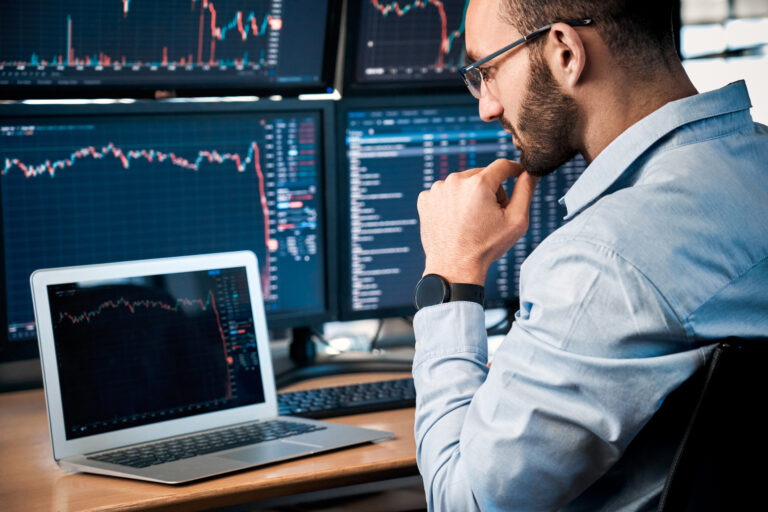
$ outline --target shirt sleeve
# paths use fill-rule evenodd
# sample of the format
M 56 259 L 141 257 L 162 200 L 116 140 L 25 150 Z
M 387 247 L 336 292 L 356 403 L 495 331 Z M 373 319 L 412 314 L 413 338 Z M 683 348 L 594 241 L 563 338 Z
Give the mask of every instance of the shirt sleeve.
M 429 510 L 557 510 L 578 496 L 616 462 L 632 439 L 653 415 L 665 397 L 704 364 L 707 355 L 693 345 L 672 308 L 648 279 L 628 262 L 608 248 L 586 241 L 550 237 L 526 260 L 521 273 L 521 305 L 514 326 L 495 353 L 492 368 L 487 368 L 487 345 L 482 307 L 465 301 L 423 308 L 414 319 L 417 346 L 413 372 L 417 395 L 415 431 L 419 469 L 423 477 Z

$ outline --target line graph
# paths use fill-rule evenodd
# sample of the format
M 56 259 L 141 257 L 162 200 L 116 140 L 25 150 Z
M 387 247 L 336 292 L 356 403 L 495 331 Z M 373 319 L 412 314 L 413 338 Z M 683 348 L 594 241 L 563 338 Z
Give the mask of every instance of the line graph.
M 172 312 L 178 312 L 185 306 L 195 306 L 199 307 L 201 311 L 208 311 L 215 304 L 212 291 L 209 291 L 206 299 L 177 298 L 175 304 L 171 304 L 163 301 L 147 299 L 129 300 L 123 297 L 103 302 L 93 309 L 79 313 L 71 313 L 63 311 L 59 312 L 58 319 L 59 323 L 67 321 L 74 325 L 84 323 L 89 323 L 94 318 L 99 316 L 106 310 L 123 308 L 134 314 L 139 308 L 148 309 L 152 308 Z M 218 328 L 221 330 L 220 323 Z
M 32 178 L 47 175 L 53 178 L 58 170 L 72 167 L 78 160 L 90 157 L 98 160 L 110 155 L 118 160 L 124 169 L 129 169 L 133 160 L 144 160 L 149 163 L 170 161 L 173 165 L 188 170 L 199 171 L 202 162 L 221 164 L 231 162 L 235 164 L 237 172 L 244 173 L 249 164 L 253 164 L 259 183 L 259 201 L 264 221 L 265 246 L 268 250 L 264 257 L 265 262 L 262 274 L 262 289 L 270 290 L 270 253 L 277 249 L 279 245 L 278 241 L 270 238 L 270 216 L 264 178 L 259 159 L 259 148 L 257 142 L 251 142 L 244 158 L 238 153 L 220 153 L 215 150 L 201 150 L 195 159 L 191 161 L 172 152 L 168 153 L 152 149 L 123 150 L 111 142 L 97 150 L 93 145 L 73 151 L 68 158 L 54 161 L 48 160 L 36 165 L 27 164 L 16 158 L 6 158 L 1 174 L 7 174 L 16 166 L 22 171 L 25 178 Z
M 235 362 L 228 352 L 227 345 L 227 340 L 222 327 L 220 317 L 215 305 L 215 299 L 213 292 L 209 290 L 205 299 L 177 298 L 175 305 L 159 300 L 145 299 L 129 300 L 122 297 L 112 300 L 106 300 L 91 310 L 75 314 L 64 311 L 58 312 L 58 323 L 69 321 L 70 325 L 90 324 L 93 319 L 99 317 L 106 310 L 115 310 L 122 309 L 134 314 L 140 309 L 146 310 L 155 309 L 173 313 L 179 313 L 184 306 L 198 306 L 203 313 L 212 310 L 215 316 L 218 333 L 221 337 L 223 358 L 229 367 Z M 231 376 L 227 370 L 226 394 L 225 399 L 229 401 L 232 397 Z
M 319 122 L 319 113 L 266 114 L 201 114 L 169 117 L 163 116 L 88 117 L 40 120 L 32 126 L 25 120 L 3 120 L 0 130 L 0 185 L 8 298 L 8 321 L 14 335 L 34 336 L 32 304 L 22 285 L 34 269 L 93 263 L 252 249 L 258 257 L 267 313 L 316 310 L 324 304 L 322 225 Z
M 17 158 L 6 158 L 1 174 L 6 174 L 16 167 L 21 170 L 25 178 L 30 178 L 42 176 L 46 174 L 53 178 L 58 170 L 64 169 L 72 166 L 80 159 L 88 158 L 101 159 L 110 155 L 118 160 L 124 169 L 130 169 L 131 161 L 143 159 L 150 163 L 170 161 L 173 165 L 184 169 L 198 171 L 202 162 L 217 163 L 233 162 L 238 172 L 245 172 L 247 165 L 254 162 L 257 173 L 263 181 L 258 160 L 259 149 L 256 142 L 250 142 L 245 158 L 236 153 L 220 153 L 215 150 L 199 150 L 196 158 L 191 161 L 172 152 L 165 152 L 154 149 L 146 149 L 124 150 L 116 146 L 112 141 L 98 149 L 92 145 L 73 151 L 68 158 L 53 161 L 47 160 L 38 164 L 31 164 L 23 162 Z
M 357 76 L 360 82 L 382 80 L 403 80 L 441 77 L 446 69 L 457 69 L 463 56 L 464 17 L 469 0 L 414 0 L 409 2 L 373 0 L 368 0 L 362 8 L 357 63 Z
M 122 68 L 129 67 L 161 67 L 230 65 L 245 66 L 249 64 L 260 66 L 276 64 L 274 55 L 268 63 L 266 57 L 266 47 L 263 43 L 257 51 L 251 53 L 261 56 L 258 61 L 250 62 L 248 56 L 248 48 L 241 49 L 239 58 L 233 56 L 236 49 L 232 49 L 227 58 L 215 59 L 216 41 L 226 41 L 228 32 L 238 30 L 240 42 L 248 42 L 251 37 L 264 37 L 274 32 L 273 43 L 279 43 L 279 32 L 284 24 L 280 16 L 282 0 L 272 0 L 272 5 L 264 5 L 262 9 L 271 9 L 278 13 L 250 11 L 246 14 L 243 10 L 236 10 L 228 22 L 220 24 L 221 18 L 212 0 L 192 0 L 192 10 L 199 10 L 199 22 L 197 26 L 197 58 L 193 60 L 191 51 L 181 48 L 181 41 L 175 41 L 174 32 L 166 32 L 168 40 L 156 46 L 153 55 L 148 50 L 143 58 L 136 55 L 119 54 L 120 48 L 111 52 L 100 50 L 86 50 L 91 46 L 97 46 L 104 41 L 92 41 L 88 35 L 80 32 L 96 31 L 96 26 L 89 20 L 79 17 L 76 26 L 71 13 L 66 13 L 66 49 L 48 58 L 40 57 L 44 52 L 33 52 L 27 60 L 0 61 L 0 66 L 29 66 L 106 67 Z M 160 21 L 151 18 L 162 18 L 183 19 L 178 11 L 156 9 L 153 13 L 142 15 L 141 26 Z M 129 0 L 122 0 L 122 20 L 129 20 L 131 16 Z M 207 60 L 203 55 L 203 43 L 207 39 L 210 49 Z M 119 40 L 118 48 L 129 47 L 128 41 Z M 169 44 L 177 58 L 168 58 Z M 80 42 L 77 54 L 73 41 L 76 36 Z
M 228 31 L 235 29 L 239 32 L 242 41 L 248 41 L 249 32 L 245 27 L 250 27 L 250 34 L 256 37 L 265 35 L 268 29 L 278 31 L 282 29 L 282 19 L 271 14 L 264 15 L 263 20 L 259 27 L 257 20 L 257 16 L 252 10 L 243 23 L 243 11 L 237 11 L 231 21 L 223 27 L 217 25 L 217 14 L 212 0 L 202 0 L 202 10 L 208 9 L 210 16 L 210 53 L 209 64 L 215 63 L 215 49 L 216 41 L 224 41 Z M 202 64 L 202 59 L 201 48 L 204 35 L 201 29 L 199 33 L 198 54 L 198 65 Z M 241 65 L 246 59 L 245 55 L 241 61 Z M 203 12 L 201 12 L 201 20 L 204 20 Z M 193 0 L 194 4 L 199 0 Z
M 322 67 L 322 46 L 308 43 L 325 40 L 325 0 L 292 0 L 289 8 L 284 6 L 285 0 L 122 0 L 71 0 L 64 2 L 29 0 L 25 3 L 15 0 L 4 6 L 0 29 L 5 43 L 0 48 L 0 80 L 21 77 L 42 84 L 55 80 L 63 85 L 72 85 L 72 80 L 106 83 L 126 78 L 134 83 L 163 80 L 182 74 L 186 80 L 206 77 L 206 84 L 227 78 L 225 84 L 246 76 L 252 86 L 254 79 L 263 83 L 275 83 L 287 79 L 300 83 L 318 82 Z M 311 16 L 305 19 L 296 17 L 302 10 Z M 293 52 L 297 45 L 302 45 L 302 53 Z
M 252 307 L 246 288 L 245 267 L 235 267 L 209 271 L 197 271 L 138 277 L 129 281 L 118 279 L 49 285 L 48 294 L 61 379 L 72 384 L 62 388 L 62 397 L 72 414 L 65 419 L 71 438 L 208 411 L 213 411 L 264 401 L 262 381 L 253 373 L 260 371 Z
M 448 36 L 447 25 L 447 18 L 444 3 L 439 0 L 416 0 L 411 4 L 406 5 L 403 9 L 398 2 L 393 2 L 389 4 L 382 4 L 377 0 L 371 0 L 373 5 L 382 15 L 387 16 L 390 12 L 394 12 L 399 16 L 403 16 L 415 7 L 425 8 L 429 5 L 434 5 L 437 9 L 441 25 L 440 49 L 437 61 L 437 66 L 441 68 L 444 67 L 444 59 L 445 55 L 450 53 L 453 41 L 456 37 L 460 37 L 464 31 L 464 14 L 462 14 L 462 19 L 460 27 L 452 32 Z M 468 1 L 465 7 L 465 12 L 468 5 Z

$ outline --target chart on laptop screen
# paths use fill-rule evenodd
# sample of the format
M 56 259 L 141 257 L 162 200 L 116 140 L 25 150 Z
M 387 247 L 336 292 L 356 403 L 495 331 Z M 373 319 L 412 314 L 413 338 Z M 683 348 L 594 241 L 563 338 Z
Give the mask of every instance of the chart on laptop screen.
M 264 396 L 250 296 L 245 268 L 241 267 L 101 281 L 50 285 L 48 292 L 67 435 L 70 439 L 197 414 L 263 402 Z
M 28 290 L 28 277 L 35 269 L 251 249 L 258 256 L 267 312 L 320 310 L 324 304 L 321 191 L 319 114 L 315 112 L 273 113 L 230 114 L 232 113 L 47 118 L 25 123 L 20 121 L 0 124 L 0 177 L 9 332 L 11 340 L 35 338 L 32 305 Z

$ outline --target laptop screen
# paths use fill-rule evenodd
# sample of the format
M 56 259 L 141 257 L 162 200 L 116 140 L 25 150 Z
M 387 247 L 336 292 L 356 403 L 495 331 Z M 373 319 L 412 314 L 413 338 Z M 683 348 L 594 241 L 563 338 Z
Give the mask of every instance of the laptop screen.
M 246 267 L 236 267 L 107 280 L 49 285 L 47 289 L 52 321 L 67 440 L 199 414 L 264 402 L 265 396 L 260 368 Z

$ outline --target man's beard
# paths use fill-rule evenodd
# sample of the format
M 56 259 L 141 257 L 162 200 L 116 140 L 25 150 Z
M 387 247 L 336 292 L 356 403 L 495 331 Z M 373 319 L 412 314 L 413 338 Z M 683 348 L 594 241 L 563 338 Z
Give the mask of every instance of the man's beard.
M 514 130 L 510 122 L 502 117 L 499 122 L 506 131 L 516 133 L 521 154 L 520 161 L 523 168 L 531 175 L 541 177 L 551 173 L 578 153 L 571 141 L 577 120 L 578 108 L 573 98 L 563 93 L 542 58 L 534 57 L 531 64 L 531 73 L 527 86 L 527 90 L 519 115 L 518 129 Z

